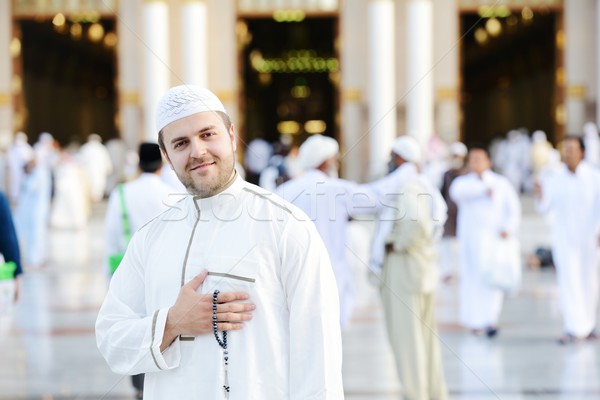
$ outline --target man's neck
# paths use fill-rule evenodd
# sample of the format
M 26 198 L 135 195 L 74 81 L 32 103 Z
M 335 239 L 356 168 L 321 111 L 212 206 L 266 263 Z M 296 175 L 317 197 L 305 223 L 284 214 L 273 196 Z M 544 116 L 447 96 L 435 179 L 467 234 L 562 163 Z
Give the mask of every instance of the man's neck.
M 569 171 L 570 172 L 574 174 L 575 174 L 578 166 L 579 166 L 580 162 L 576 163 L 578 164 L 572 165 L 567 165 L 567 167 Z

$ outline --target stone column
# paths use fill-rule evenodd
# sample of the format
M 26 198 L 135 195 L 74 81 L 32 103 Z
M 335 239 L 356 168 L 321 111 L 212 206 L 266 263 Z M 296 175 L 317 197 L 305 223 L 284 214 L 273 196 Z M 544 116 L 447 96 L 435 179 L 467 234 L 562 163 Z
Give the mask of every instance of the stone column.
M 586 15 L 589 11 L 588 7 L 582 6 L 581 0 L 566 0 L 564 6 L 564 25 L 566 41 L 564 58 L 565 62 L 566 82 L 567 86 L 566 95 L 566 134 L 576 134 L 581 132 L 585 119 L 586 98 L 588 89 L 586 79 L 587 44 L 589 43 L 587 33 Z
M 207 11 L 205 2 L 200 0 L 187 0 L 182 4 L 181 11 L 181 30 L 183 77 L 184 84 L 189 84 L 198 85 L 203 87 L 207 87 L 207 68 L 208 64 L 207 53 Z
M 155 129 L 155 123 L 156 107 L 160 98 L 170 86 L 169 51 L 169 42 L 168 5 L 166 1 L 152 0 L 145 0 L 143 5 L 144 33 L 143 37 L 144 41 L 144 55 L 143 59 L 145 68 L 144 96 L 144 140 L 151 141 L 156 141 L 158 132 Z
M 434 82 L 435 108 L 436 109 L 434 130 L 445 142 L 450 143 L 460 139 L 460 130 L 459 78 L 459 29 L 458 6 L 456 1 L 440 0 L 435 0 L 433 6 L 434 23 L 433 58 L 436 65 L 433 71 Z
M 416 137 L 424 148 L 433 132 L 433 72 L 432 68 L 433 48 L 433 7 L 430 0 L 408 0 L 406 5 L 407 9 L 406 19 L 407 39 L 406 47 L 407 51 L 407 102 L 406 106 L 407 114 L 406 118 L 407 124 L 406 133 Z
M 209 6 L 209 10 L 211 17 L 208 22 L 209 30 L 211 36 L 208 45 L 209 62 L 208 67 L 210 72 L 208 88 L 212 90 L 220 99 L 223 103 L 234 124 L 239 127 L 238 112 L 238 89 L 237 85 L 238 77 L 238 65 L 235 30 L 236 18 L 236 5 L 234 0 L 210 0 Z
M 394 18 L 395 14 L 394 2 L 390 0 L 371 0 L 368 5 L 368 19 L 369 23 L 368 42 L 368 60 L 370 61 L 368 85 L 369 89 L 368 97 L 369 103 L 369 179 L 374 179 L 383 176 L 386 172 L 386 166 L 392 145 L 397 133 L 396 121 L 395 68 Z
M 12 141 L 14 127 L 13 126 L 13 115 L 12 92 L 11 81 L 12 83 L 12 65 L 13 59 L 10 48 L 12 36 L 12 23 L 11 0 L 0 0 L 0 151 Z
M 364 82 L 366 78 L 366 64 L 364 55 L 367 50 L 365 40 L 368 28 L 363 24 L 356 24 L 366 13 L 366 3 L 359 1 L 344 1 L 340 10 L 340 30 L 343 37 L 340 50 L 341 78 L 341 131 L 339 139 L 342 169 L 342 177 L 355 181 L 366 181 L 368 171 L 368 159 L 363 155 L 368 154 L 369 142 L 368 124 L 366 116 Z
M 119 93 L 120 100 L 119 114 L 121 137 L 129 150 L 137 151 L 137 146 L 144 138 L 141 118 L 140 71 L 142 67 L 140 61 L 142 45 L 138 36 L 140 29 L 141 22 L 139 15 L 141 4 L 138 0 L 119 1 L 117 25 L 118 39 L 118 49 Z

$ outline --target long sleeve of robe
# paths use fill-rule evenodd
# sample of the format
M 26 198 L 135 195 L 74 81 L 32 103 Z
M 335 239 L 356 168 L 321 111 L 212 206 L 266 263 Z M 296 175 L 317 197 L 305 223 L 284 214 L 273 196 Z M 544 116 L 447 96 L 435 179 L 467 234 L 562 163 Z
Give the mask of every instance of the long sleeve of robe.
M 198 291 L 204 292 L 246 291 L 257 308 L 242 330 L 228 333 L 230 399 L 343 399 L 341 372 L 341 342 L 337 289 L 326 249 L 314 226 L 300 210 L 272 194 L 237 178 L 231 186 L 217 196 L 205 199 L 188 196 L 135 233 L 121 264 L 114 276 L 96 323 L 97 344 L 102 354 L 115 372 L 126 374 L 146 373 L 144 399 L 224 399 L 222 351 L 212 334 L 189 337 L 182 335 L 161 353 L 160 349 L 168 310 L 175 302 L 181 286 L 204 269 L 210 273 Z

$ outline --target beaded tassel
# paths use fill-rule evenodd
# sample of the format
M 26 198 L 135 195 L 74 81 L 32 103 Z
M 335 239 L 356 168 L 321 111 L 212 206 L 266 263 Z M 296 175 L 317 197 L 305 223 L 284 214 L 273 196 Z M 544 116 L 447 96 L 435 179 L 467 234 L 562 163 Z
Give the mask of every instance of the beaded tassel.
M 213 294 L 213 318 L 212 322 L 213 328 L 213 332 L 216 340 L 219 345 L 223 350 L 224 379 L 223 387 L 224 391 L 225 399 L 229 399 L 229 395 L 230 389 L 228 377 L 228 363 L 227 336 L 227 331 L 223 331 L 223 337 L 222 341 L 219 337 L 217 327 L 217 297 L 219 293 L 219 290 L 215 290 Z
M 228 351 L 224 349 L 224 383 L 223 387 L 224 389 L 225 399 L 229 399 L 229 395 L 230 389 L 228 377 Z

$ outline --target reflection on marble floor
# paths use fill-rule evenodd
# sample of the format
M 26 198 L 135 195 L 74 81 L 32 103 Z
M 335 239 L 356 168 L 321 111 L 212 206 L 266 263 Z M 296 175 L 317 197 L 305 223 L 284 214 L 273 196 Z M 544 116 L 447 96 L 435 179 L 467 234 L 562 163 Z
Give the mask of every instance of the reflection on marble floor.
M 0 316 L 0 399 L 133 399 L 129 379 L 110 372 L 96 349 L 93 327 L 96 315 L 107 287 L 102 265 L 102 205 L 96 207 L 90 226 L 84 231 L 51 231 L 52 262 L 42 270 L 27 271 L 22 283 L 22 298 L 11 314 Z M 530 399 L 557 400 L 600 399 L 600 341 L 565 346 L 558 345 L 556 339 L 561 333 L 554 272 L 546 269 L 526 271 L 523 290 L 516 296 L 507 298 L 501 320 L 501 333 L 493 340 L 471 336 L 456 324 L 457 305 L 456 285 L 442 285 L 438 297 L 438 317 L 445 372 L 451 399 L 491 399 L 514 400 Z M 367 282 L 365 270 L 357 266 L 358 294 L 357 308 L 350 325 L 343 334 L 344 360 L 343 368 L 346 400 L 378 400 L 399 399 L 401 390 L 384 328 L 383 314 L 377 290 Z M 524 204 L 525 215 L 521 235 L 524 250 L 529 251 L 535 244 L 547 243 L 547 232 L 541 220 Z

